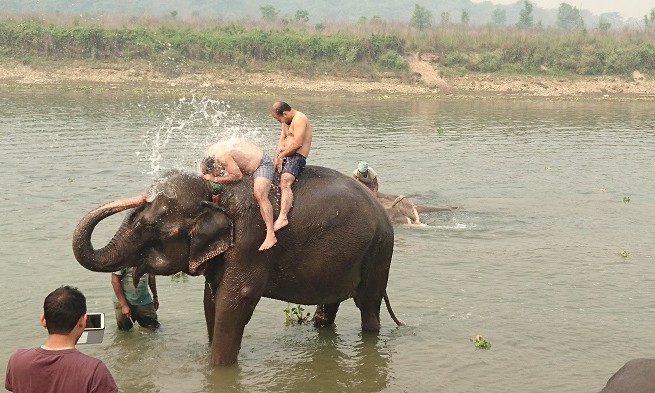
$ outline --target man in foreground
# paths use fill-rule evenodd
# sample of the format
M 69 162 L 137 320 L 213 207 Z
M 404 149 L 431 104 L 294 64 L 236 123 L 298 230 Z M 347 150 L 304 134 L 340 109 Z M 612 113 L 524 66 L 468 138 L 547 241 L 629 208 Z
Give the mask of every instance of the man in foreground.
M 254 196 L 258 203 L 266 228 L 266 235 L 265 239 L 259 248 L 260 252 L 271 248 L 278 242 L 274 232 L 273 217 L 273 208 L 269 196 L 274 173 L 274 164 L 270 157 L 264 153 L 262 149 L 255 145 L 243 140 L 229 140 L 214 144 L 207 151 L 208 156 L 201 164 L 201 170 L 204 179 L 216 183 L 233 183 L 241 180 L 244 172 L 252 175 L 254 181 L 253 188 Z
M 63 286 L 50 293 L 46 298 L 44 304 L 44 314 L 40 316 L 41 324 L 48 332 L 48 337 L 44 345 L 35 348 L 17 350 L 10 358 L 7 366 L 5 388 L 16 393 L 27 392 L 31 393 L 50 392 L 82 393 L 87 392 L 118 392 L 117 386 L 110 372 L 102 361 L 82 353 L 74 347 L 82 334 L 86 325 L 86 299 L 80 291 L 70 286 Z
M 307 158 L 311 148 L 312 136 L 312 128 L 305 114 L 291 108 L 289 103 L 278 101 L 273 104 L 272 115 L 282 126 L 274 161 L 276 170 L 281 173 L 280 181 L 281 197 L 280 213 L 274 224 L 274 232 L 288 225 L 288 215 L 293 203 L 292 185 L 305 166 Z

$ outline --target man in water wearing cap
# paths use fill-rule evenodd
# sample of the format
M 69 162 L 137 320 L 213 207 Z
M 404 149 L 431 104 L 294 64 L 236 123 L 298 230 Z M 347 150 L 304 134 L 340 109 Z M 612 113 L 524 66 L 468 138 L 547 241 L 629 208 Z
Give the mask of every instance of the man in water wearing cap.
M 378 191 L 378 182 L 377 175 L 373 168 L 369 167 L 368 163 L 364 161 L 359 161 L 357 168 L 353 172 L 352 177 L 360 182 L 372 191 L 376 196 Z
M 304 167 L 311 147 L 312 137 L 312 128 L 305 114 L 294 109 L 284 102 L 278 101 L 272 105 L 272 115 L 282 126 L 280 135 L 276 150 L 276 156 L 274 160 L 276 170 L 281 173 L 280 181 L 281 195 L 280 213 L 274 224 L 274 231 L 279 230 L 288 224 L 288 215 L 293 203 L 292 185 Z
M 266 237 L 258 251 L 264 251 L 274 246 L 277 242 L 273 227 L 273 209 L 269 198 L 269 194 L 274 173 L 274 165 L 270 157 L 264 153 L 262 149 L 255 145 L 243 140 L 229 140 L 214 144 L 208 149 L 207 154 L 200 167 L 204 179 L 216 183 L 230 183 L 240 181 L 243 176 L 243 172 L 251 174 L 254 180 L 254 195 L 258 203 L 262 217 L 266 226 Z M 222 170 L 226 173 L 221 175 Z

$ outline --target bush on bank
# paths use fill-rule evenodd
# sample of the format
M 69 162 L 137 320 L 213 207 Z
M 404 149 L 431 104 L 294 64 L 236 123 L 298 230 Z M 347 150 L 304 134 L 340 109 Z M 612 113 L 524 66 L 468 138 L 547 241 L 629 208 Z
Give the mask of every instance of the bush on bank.
M 192 64 L 214 64 L 251 69 L 286 69 L 306 75 L 325 72 L 344 75 L 369 76 L 383 72 L 391 72 L 401 76 L 410 75 L 405 57 L 415 53 L 426 54 L 444 74 L 460 74 L 469 72 L 546 73 L 553 75 L 629 75 L 636 69 L 646 74 L 655 71 L 655 42 L 652 31 L 630 31 L 610 34 L 600 31 L 585 31 L 569 32 L 560 30 L 451 26 L 418 31 L 407 26 L 382 24 L 364 29 L 359 26 L 340 26 L 338 30 L 303 26 L 277 26 L 250 24 L 227 24 L 217 23 L 213 26 L 198 26 L 190 24 L 169 24 L 120 27 L 71 23 L 49 23 L 40 19 L 0 20 L 0 56 L 28 61 L 32 58 L 71 59 L 85 59 L 115 61 L 145 60 L 173 76 Z

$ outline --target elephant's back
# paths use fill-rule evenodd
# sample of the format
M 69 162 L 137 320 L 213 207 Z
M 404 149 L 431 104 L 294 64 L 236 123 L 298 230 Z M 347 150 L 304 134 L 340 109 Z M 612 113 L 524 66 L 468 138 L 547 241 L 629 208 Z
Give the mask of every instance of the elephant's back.
M 278 244 L 270 255 L 270 262 L 278 265 L 274 279 L 270 280 L 265 296 L 305 304 L 337 303 L 353 296 L 362 280 L 375 275 L 386 276 L 392 259 L 394 237 L 392 225 L 387 214 L 372 193 L 353 179 L 335 170 L 316 166 L 307 166 L 293 186 L 294 199 L 293 206 L 289 214 L 289 225 L 277 232 Z M 298 297 L 297 293 L 303 293 L 302 299 Z M 307 268 L 298 269 L 299 265 Z
M 380 213 L 384 215 L 384 208 L 369 190 L 350 177 L 340 172 L 333 169 L 319 166 L 307 166 L 300 175 L 294 187 L 295 200 L 299 203 L 304 202 L 310 205 L 319 204 L 324 207 L 333 206 L 338 207 L 345 211 L 352 209 L 362 213 L 366 213 L 375 214 Z
M 337 230 L 346 236 L 372 235 L 377 234 L 382 237 L 393 237 L 393 227 L 383 207 L 369 190 L 347 175 L 329 168 L 317 166 L 307 166 L 300 175 L 297 182 L 293 187 L 294 193 L 294 202 L 289 219 L 303 221 L 304 225 L 324 230 Z

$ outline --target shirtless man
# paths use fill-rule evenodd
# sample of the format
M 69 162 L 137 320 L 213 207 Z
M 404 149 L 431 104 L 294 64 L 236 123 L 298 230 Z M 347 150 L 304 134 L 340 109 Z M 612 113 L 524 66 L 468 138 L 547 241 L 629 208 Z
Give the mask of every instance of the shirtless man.
M 306 159 L 310 151 L 312 139 L 312 128 L 305 114 L 294 109 L 284 102 L 278 101 L 272 105 L 272 115 L 282 126 L 274 161 L 276 170 L 281 173 L 280 181 L 281 197 L 280 213 L 274 224 L 274 232 L 288 225 L 288 215 L 293 203 L 292 184 L 305 166 Z
M 254 181 L 254 195 L 258 203 L 266 228 L 266 238 L 259 248 L 259 251 L 267 250 L 274 246 L 277 242 L 273 227 L 273 208 L 268 196 L 271 186 L 274 173 L 274 165 L 269 156 L 265 154 L 261 148 L 244 140 L 230 140 L 213 144 L 207 151 L 207 157 L 203 161 L 200 168 L 204 179 L 216 183 L 232 183 L 242 180 L 243 173 L 252 174 Z M 226 173 L 221 175 L 222 170 Z

